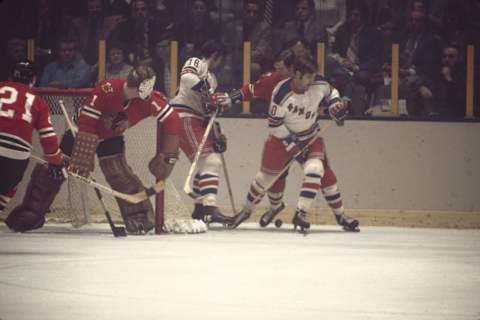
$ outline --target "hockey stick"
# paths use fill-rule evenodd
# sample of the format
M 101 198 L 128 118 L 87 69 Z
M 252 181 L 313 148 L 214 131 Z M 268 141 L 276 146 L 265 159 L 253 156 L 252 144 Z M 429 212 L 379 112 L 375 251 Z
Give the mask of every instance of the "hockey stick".
M 197 149 L 194 159 L 190 167 L 183 189 L 185 193 L 186 193 L 193 198 L 196 198 L 192 191 L 191 180 L 192 182 L 193 175 L 198 163 L 201 154 L 210 132 L 215 121 L 217 115 L 217 111 L 215 111 L 211 117 L 206 128 L 205 132 L 203 136 L 200 144 Z
M 104 192 L 109 194 L 117 198 L 127 201 L 131 203 L 138 203 L 146 200 L 151 196 L 156 194 L 164 189 L 164 182 L 162 181 L 157 182 L 154 186 L 150 187 L 143 191 L 133 194 L 128 194 L 117 191 L 110 188 L 93 180 L 74 173 L 67 170 L 67 174 L 94 188 L 97 188 Z M 47 161 L 35 155 L 31 155 L 31 158 L 46 165 Z
M 233 215 L 237 213 L 235 206 L 233 194 L 231 185 L 229 177 L 225 159 L 223 153 L 220 153 L 223 169 L 227 185 L 228 192 L 233 212 Z M 214 135 L 218 138 L 220 135 L 220 128 L 218 123 L 215 123 L 213 126 L 214 131 Z
M 126 229 L 122 227 L 115 226 L 115 225 L 109 211 L 107 209 L 104 202 L 103 197 L 100 191 L 97 187 L 94 188 L 95 193 L 103 209 L 106 218 L 109 224 L 111 230 L 114 237 L 123 237 L 127 236 Z M 59 104 L 65 119 L 72 133 L 74 138 L 78 129 L 71 120 L 63 102 L 63 100 L 59 100 Z M 92 175 L 91 179 L 95 182 L 95 180 Z

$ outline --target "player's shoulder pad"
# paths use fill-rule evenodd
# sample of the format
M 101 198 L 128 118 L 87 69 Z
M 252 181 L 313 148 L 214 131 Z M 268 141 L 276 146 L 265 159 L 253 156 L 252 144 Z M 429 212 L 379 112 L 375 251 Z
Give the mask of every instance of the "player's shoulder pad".
M 208 63 L 205 61 L 199 58 L 195 57 L 190 57 L 185 63 L 182 69 L 181 75 L 192 73 L 198 76 L 203 79 L 207 76 L 208 68 Z
M 291 91 L 290 82 L 291 84 L 291 79 L 287 79 L 277 84 L 277 85 L 274 90 L 272 99 L 275 104 L 279 105 L 284 99 Z

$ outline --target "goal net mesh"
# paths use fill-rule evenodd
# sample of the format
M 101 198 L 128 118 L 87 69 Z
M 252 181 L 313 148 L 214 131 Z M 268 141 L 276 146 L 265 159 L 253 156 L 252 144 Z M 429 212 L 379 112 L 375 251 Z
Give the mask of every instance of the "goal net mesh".
M 69 177 L 56 197 L 47 216 L 47 221 L 52 222 L 72 223 L 73 226 L 78 227 L 88 223 L 102 222 L 106 221 L 103 209 L 93 189 L 74 178 Z M 135 126 L 127 130 L 125 136 L 127 162 L 146 187 L 153 185 L 155 181 L 154 176 L 148 171 L 148 163 L 156 152 L 157 142 L 157 124 L 154 118 L 144 120 Z M 60 139 L 69 128 L 58 101 L 63 100 L 65 106 L 70 117 L 75 117 L 78 111 L 90 93 L 90 89 L 70 89 L 66 90 L 54 89 L 39 89 L 35 92 L 43 98 L 49 105 L 52 123 Z M 167 178 L 165 191 L 150 199 L 155 210 L 157 225 L 155 229 L 159 230 L 163 221 L 168 225 L 172 224 L 174 220 L 190 220 L 190 212 L 183 204 L 177 188 Z M 29 166 L 17 190 L 17 194 L 5 210 L 7 213 L 22 201 L 34 166 L 36 161 L 30 160 Z M 104 202 L 115 222 L 123 222 L 116 202 L 112 196 L 104 194 Z M 101 184 L 108 185 L 100 169 L 97 158 L 95 165 L 94 178 Z M 34 132 L 32 153 L 38 156 L 43 155 L 38 136 Z

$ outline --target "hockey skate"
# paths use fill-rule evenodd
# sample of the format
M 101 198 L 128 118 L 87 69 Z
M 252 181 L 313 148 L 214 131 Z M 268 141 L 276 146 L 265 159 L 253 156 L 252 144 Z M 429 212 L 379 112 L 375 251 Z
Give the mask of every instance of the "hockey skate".
M 237 227 L 243 222 L 249 218 L 252 212 L 251 210 L 244 208 L 238 213 L 238 214 L 233 217 L 233 222 L 231 226 L 229 226 L 233 229 Z
M 211 223 L 218 223 L 222 224 L 226 227 L 228 227 L 233 224 L 234 219 L 233 217 L 229 217 L 224 215 L 219 211 L 217 207 L 213 206 L 204 206 L 203 213 L 203 220 L 207 225 Z
M 272 222 L 275 217 L 285 208 L 285 204 L 282 202 L 280 206 L 274 209 L 275 208 L 271 208 L 261 216 L 259 223 L 261 227 L 265 227 Z
M 306 222 L 306 217 L 307 213 L 304 211 L 300 209 L 297 209 L 293 218 L 292 223 L 294 226 L 294 230 L 296 230 L 297 226 L 300 228 L 300 232 L 306 234 L 307 230 L 310 228 L 310 224 L 307 220 Z
M 344 214 L 338 214 L 340 215 L 335 214 L 335 217 L 338 224 L 343 227 L 344 231 L 353 232 L 358 232 L 361 230 L 357 227 L 359 226 L 359 221 L 355 219 L 349 217 Z
M 199 203 L 195 203 L 194 209 L 191 215 L 192 219 L 201 220 L 203 220 L 204 216 L 204 209 L 203 204 Z

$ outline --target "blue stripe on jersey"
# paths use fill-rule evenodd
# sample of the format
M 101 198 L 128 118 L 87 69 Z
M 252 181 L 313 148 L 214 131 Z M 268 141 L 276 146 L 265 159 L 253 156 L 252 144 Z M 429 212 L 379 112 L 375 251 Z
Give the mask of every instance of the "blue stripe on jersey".
M 317 74 L 316 74 L 314 78 L 314 82 L 321 81 L 327 81 L 326 78 L 321 75 Z
M 273 97 L 273 99 L 272 99 L 275 104 L 279 105 L 289 92 L 291 92 L 290 84 L 291 80 L 290 78 L 289 80 L 285 81 L 280 87 L 277 92 Z

